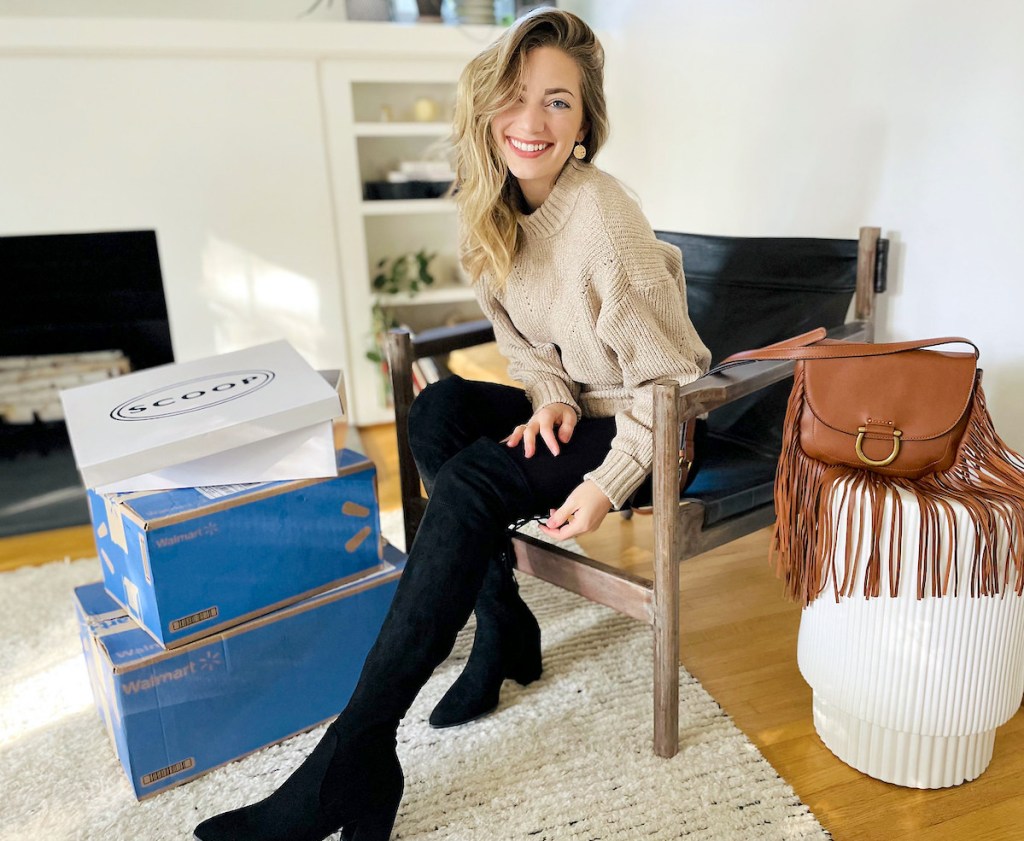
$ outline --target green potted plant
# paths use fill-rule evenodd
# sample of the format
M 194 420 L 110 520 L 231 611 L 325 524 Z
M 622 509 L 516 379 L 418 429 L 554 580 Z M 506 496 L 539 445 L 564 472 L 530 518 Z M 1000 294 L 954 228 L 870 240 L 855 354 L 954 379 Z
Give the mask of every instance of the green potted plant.
M 371 348 L 366 351 L 366 359 L 378 365 L 382 378 L 382 389 L 385 403 L 390 406 L 391 398 L 389 373 L 383 348 L 383 339 L 387 331 L 400 326 L 394 310 L 396 303 L 387 299 L 400 295 L 414 297 L 425 288 L 434 285 L 435 279 L 429 266 L 438 253 L 422 249 L 392 257 L 383 257 L 376 263 L 376 271 L 370 284 L 376 294 L 371 310 Z
M 405 292 L 411 297 L 418 293 L 422 287 L 433 285 L 434 278 L 430 271 L 430 263 L 437 256 L 436 252 L 427 252 L 424 248 L 416 252 L 403 254 L 393 258 L 385 257 L 379 260 L 376 267 L 376 273 L 372 280 L 372 287 L 378 294 L 378 304 L 382 295 L 395 295 Z

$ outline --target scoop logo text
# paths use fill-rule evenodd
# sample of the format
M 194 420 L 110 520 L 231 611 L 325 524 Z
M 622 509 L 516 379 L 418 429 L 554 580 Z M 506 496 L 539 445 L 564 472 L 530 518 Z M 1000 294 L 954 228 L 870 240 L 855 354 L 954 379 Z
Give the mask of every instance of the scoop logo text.
M 110 416 L 113 420 L 128 421 L 147 420 L 170 417 L 210 408 L 250 394 L 269 384 L 276 377 L 270 370 L 249 370 L 206 376 L 164 387 L 127 400 L 111 411 Z

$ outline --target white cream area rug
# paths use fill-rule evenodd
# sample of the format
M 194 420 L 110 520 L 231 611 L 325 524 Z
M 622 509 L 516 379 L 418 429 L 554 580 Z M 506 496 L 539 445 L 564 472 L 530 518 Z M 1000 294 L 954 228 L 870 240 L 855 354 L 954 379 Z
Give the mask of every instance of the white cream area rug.
M 540 680 L 525 688 L 506 681 L 497 713 L 459 728 L 437 731 L 427 725 L 428 712 L 463 668 L 472 639 L 472 624 L 461 634 L 455 650 L 424 689 L 401 727 L 399 752 L 408 781 L 392 838 L 404 841 L 607 841 L 825 839 L 830 837 L 807 808 L 697 682 L 681 669 L 680 753 L 667 761 L 652 755 L 652 638 L 645 625 L 526 576 L 520 576 L 522 592 L 542 625 L 545 672 Z M 71 604 L 71 589 L 100 577 L 96 560 L 84 560 L 0 573 L 0 838 L 4 841 L 183 841 L 202 818 L 267 796 L 319 741 L 320 727 L 140 803 L 135 801 L 94 707 Z M 399 532 L 395 515 L 384 515 L 385 534 Z

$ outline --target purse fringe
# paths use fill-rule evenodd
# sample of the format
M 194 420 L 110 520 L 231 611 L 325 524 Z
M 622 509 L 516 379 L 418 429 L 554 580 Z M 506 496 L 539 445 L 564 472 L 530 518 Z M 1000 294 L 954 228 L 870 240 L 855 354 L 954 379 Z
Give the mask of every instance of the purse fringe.
M 804 404 L 803 367 L 797 372 L 784 423 L 784 448 L 778 464 L 775 487 L 776 522 L 773 536 L 771 558 L 790 598 L 807 605 L 823 592 L 830 581 L 834 599 L 853 595 L 858 588 L 868 598 L 881 596 L 882 564 L 886 563 L 889 597 L 899 592 L 905 517 L 904 495 L 915 501 L 920 512 L 917 560 L 917 598 L 958 593 L 962 585 L 956 502 L 965 510 L 974 537 L 968 590 L 972 596 L 998 595 L 1010 586 L 1019 597 L 1024 591 L 1024 459 L 1001 440 L 995 431 L 979 381 L 972 403 L 969 420 L 952 468 L 917 480 L 889 477 L 864 469 L 828 465 L 806 456 L 799 444 L 800 417 Z M 844 525 L 845 541 L 840 557 L 852 561 L 868 553 L 861 573 L 854 562 L 844 563 L 841 581 L 836 571 L 837 537 Z M 845 523 L 836 523 L 836 512 L 845 512 Z M 887 549 L 882 536 L 888 531 Z

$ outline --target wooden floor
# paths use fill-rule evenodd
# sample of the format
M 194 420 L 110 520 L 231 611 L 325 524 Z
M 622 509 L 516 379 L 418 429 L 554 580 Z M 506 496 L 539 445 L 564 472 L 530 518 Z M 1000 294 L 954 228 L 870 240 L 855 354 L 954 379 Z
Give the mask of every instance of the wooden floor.
M 766 564 L 768 533 L 764 531 L 685 563 L 681 568 L 682 604 L 682 660 L 838 841 L 1007 841 L 1024 838 L 1024 797 L 1020 780 L 1024 774 L 1024 713 L 1020 712 L 997 734 L 994 759 L 986 772 L 974 782 L 947 790 L 919 791 L 895 787 L 864 776 L 840 762 L 817 739 L 810 716 L 811 693 L 796 668 L 795 653 L 800 610 L 782 599 L 781 588 Z M 581 539 L 590 555 L 649 576 L 651 568 L 650 518 L 636 517 L 629 521 L 611 515 L 599 532 Z M 87 557 L 95 554 L 88 526 L 0 540 L 0 569 L 70 557 Z M 398 507 L 397 468 L 392 426 L 361 429 L 362 445 L 378 467 L 382 508 Z

